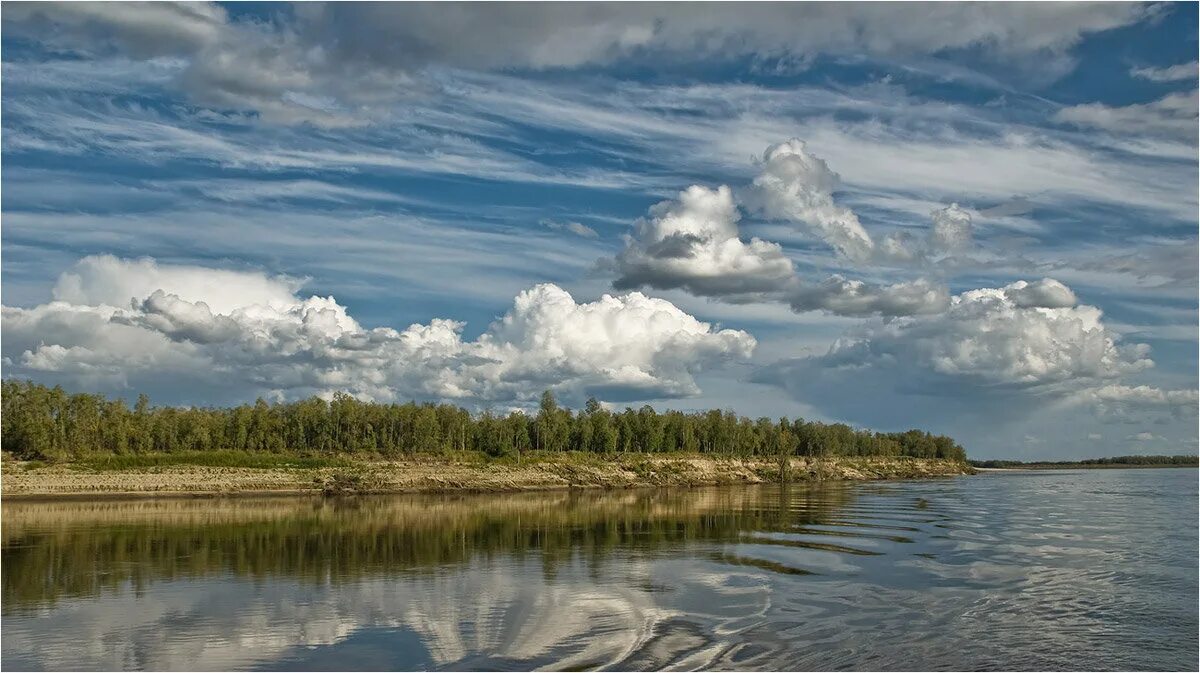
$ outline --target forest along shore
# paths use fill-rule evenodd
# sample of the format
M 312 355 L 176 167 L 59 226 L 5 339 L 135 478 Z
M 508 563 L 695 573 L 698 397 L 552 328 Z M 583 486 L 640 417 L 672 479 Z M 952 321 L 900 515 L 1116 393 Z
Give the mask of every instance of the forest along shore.
M 963 447 L 949 437 L 921 431 L 880 432 L 795 418 L 749 418 L 730 411 L 659 412 L 648 405 L 616 411 L 591 398 L 579 411 L 559 406 L 551 392 L 543 393 L 536 412 L 476 413 L 449 404 L 364 402 L 344 394 L 271 404 L 261 399 L 251 405 L 223 408 L 155 406 L 142 394 L 131 409 L 124 400 L 42 386 L 32 382 L 0 381 L 0 414 L 3 466 L 0 470 L 0 492 L 3 496 L 85 494 L 343 493 L 532 490 L 593 487 L 686 486 L 781 481 L 910 478 L 971 473 Z
M 283 494 L 310 493 L 338 494 L 467 491 L 486 492 L 590 488 L 681 487 L 779 482 L 784 465 L 779 459 L 751 458 L 742 459 L 693 455 L 623 454 L 608 456 L 569 454 L 529 457 L 520 462 L 475 456 L 382 461 L 348 460 L 330 464 L 278 464 L 271 466 L 209 466 L 190 464 L 144 465 L 112 468 L 81 463 L 44 464 L 33 461 L 5 461 L 0 476 L 0 495 L 4 498 L 203 496 L 274 493 Z M 848 457 L 814 458 L 792 457 L 786 467 L 788 481 L 908 479 L 972 474 L 974 470 L 962 460 L 901 457 Z

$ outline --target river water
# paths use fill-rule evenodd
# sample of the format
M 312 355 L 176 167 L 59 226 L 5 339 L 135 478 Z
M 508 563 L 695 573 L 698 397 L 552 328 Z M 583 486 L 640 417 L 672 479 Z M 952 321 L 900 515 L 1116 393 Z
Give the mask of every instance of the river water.
M 1194 468 L 993 473 L 926 481 L 532 494 L 5 503 L 3 509 L 1 665 L 5 669 L 624 669 L 917 670 L 940 669 L 1198 669 L 1197 472 Z

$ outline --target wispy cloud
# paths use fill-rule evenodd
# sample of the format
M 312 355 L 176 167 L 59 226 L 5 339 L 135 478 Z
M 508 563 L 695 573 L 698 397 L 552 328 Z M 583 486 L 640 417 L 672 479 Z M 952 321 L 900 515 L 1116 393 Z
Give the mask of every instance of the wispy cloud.
M 1197 61 L 1193 61 L 1165 67 L 1134 67 L 1129 71 L 1132 76 L 1156 82 L 1195 81 L 1198 75 L 1198 68 Z

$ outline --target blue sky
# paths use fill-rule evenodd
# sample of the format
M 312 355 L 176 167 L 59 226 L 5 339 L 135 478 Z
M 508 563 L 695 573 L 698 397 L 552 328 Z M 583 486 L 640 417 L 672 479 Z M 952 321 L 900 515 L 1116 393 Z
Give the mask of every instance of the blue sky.
M 750 416 L 796 415 L 888 430 L 917 427 L 954 434 L 979 458 L 1196 452 L 1197 324 L 1196 4 L 577 5 L 125 4 L 7 3 L 3 17 L 3 375 L 128 396 L 146 389 L 161 403 L 209 404 L 349 391 L 372 399 L 443 399 L 479 409 L 522 407 L 548 386 L 573 405 L 593 394 L 611 403 L 694 409 L 724 406 Z

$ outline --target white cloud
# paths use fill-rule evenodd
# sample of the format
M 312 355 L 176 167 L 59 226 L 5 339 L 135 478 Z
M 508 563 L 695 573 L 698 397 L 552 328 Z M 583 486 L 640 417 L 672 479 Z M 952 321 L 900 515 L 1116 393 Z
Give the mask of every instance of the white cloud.
M 52 302 L 30 309 L 1 306 L 0 324 L 4 333 L 3 348 L 5 373 L 35 376 L 40 373 L 58 373 L 87 386 L 124 387 L 139 372 L 151 371 L 162 377 L 192 371 L 205 373 L 208 362 L 198 348 L 190 344 L 175 344 L 162 334 L 111 321 L 119 309 L 109 306 L 89 306 Z
M 1196 81 L 1198 69 L 1197 61 L 1191 62 L 1161 68 L 1149 67 L 1134 67 L 1129 71 L 1132 76 L 1156 82 L 1168 82 L 1188 80 Z
M 669 3 L 558 5 L 495 4 L 432 6 L 419 3 L 302 4 L 267 21 L 234 20 L 216 3 L 191 3 L 163 6 L 113 2 L 15 5 L 4 13 L 4 30 L 36 37 L 61 49 L 123 52 L 139 58 L 166 56 L 187 59 L 178 84 L 200 104 L 258 112 L 264 119 L 288 123 L 305 121 L 334 126 L 370 119 L 398 97 L 430 87 L 414 75 L 433 65 L 480 69 L 569 68 L 641 58 L 688 60 L 752 56 L 765 67 L 796 67 L 820 52 L 905 57 L 963 49 L 1028 66 L 1031 72 L 1061 74 L 1073 67 L 1069 52 L 1085 35 L 1135 23 L 1156 12 L 1145 5 L 1120 3 L 1048 5 L 930 5 L 917 14 L 905 6 L 713 3 L 702 12 Z
M 848 193 L 920 194 L 933 201 L 1012 198 L 1015 194 L 1039 194 L 1039 202 L 1077 205 L 1080 200 L 1160 211 L 1180 221 L 1195 220 L 1194 166 L 1180 166 L 1180 160 L 1195 156 L 1194 142 L 1172 141 L 1171 162 L 1149 163 L 1095 148 L 1095 133 L 1085 137 L 1010 123 L 993 127 L 977 113 L 955 115 L 956 124 L 930 123 L 908 128 L 903 118 L 890 123 L 846 123 L 829 116 L 808 116 L 799 121 L 778 116 L 747 115 L 720 125 L 694 151 L 708 151 L 714 161 L 727 163 L 755 153 L 784 134 L 801 134 L 811 151 L 823 157 L 844 177 Z M 982 125 L 991 132 L 984 134 L 972 131 Z M 1121 145 L 1122 155 L 1130 149 Z
M 932 253 L 950 253 L 962 251 L 970 245 L 972 234 L 972 222 L 970 214 L 965 210 L 959 207 L 957 203 L 953 203 L 948 207 L 931 212 L 932 225 L 929 236 L 929 247 Z
M 661 202 L 650 209 L 649 216 L 638 220 L 633 237 L 627 238 L 626 246 L 614 260 L 618 277 L 613 285 L 619 289 L 647 286 L 659 289 L 683 288 L 699 296 L 749 296 L 777 291 L 788 286 L 794 279 L 793 264 L 779 245 L 754 238 L 747 243 L 740 240 L 737 222 L 741 217 L 731 191 L 726 185 L 711 189 L 695 185 L 680 193 L 677 200 Z
M 1055 120 L 1079 126 L 1095 128 L 1119 134 L 1140 134 L 1163 135 L 1194 141 L 1197 133 L 1197 109 L 1200 102 L 1197 90 L 1189 92 L 1174 92 L 1149 103 L 1120 106 L 1111 106 L 1101 103 L 1090 103 L 1063 108 L 1055 114 Z
M 1123 402 L 1134 402 L 1154 405 L 1171 406 L 1194 410 L 1198 400 L 1198 390 L 1163 390 L 1148 386 L 1132 386 L 1110 385 L 1091 391 L 1096 400 Z
M 938 313 L 947 307 L 950 300 L 949 293 L 945 286 L 923 279 L 886 286 L 876 286 L 835 275 L 816 285 L 802 285 L 791 291 L 787 298 L 792 308 L 798 312 L 821 309 L 840 315 L 861 316 L 876 314 L 884 316 L 902 316 Z
M 735 330 L 718 330 L 684 313 L 665 300 L 647 297 L 636 292 L 621 296 L 606 295 L 590 304 L 577 304 L 566 291 L 545 283 L 518 295 L 512 309 L 479 338 L 480 355 L 499 361 L 502 378 L 548 380 L 557 383 L 557 388 L 597 390 L 627 388 L 637 393 L 632 399 L 654 396 L 673 397 L 691 396 L 700 393 L 690 375 L 705 366 L 729 359 L 749 359 L 757 342 L 747 333 Z M 611 400 L 621 395 L 607 395 Z
M 1132 442 L 1147 442 L 1161 440 L 1164 438 L 1149 432 L 1140 432 L 1126 437 L 1126 440 Z
M 924 241 L 918 241 L 906 232 L 891 233 L 877 242 L 868 232 L 854 211 L 836 202 L 834 196 L 840 182 L 840 176 L 831 170 L 825 161 L 811 152 L 803 140 L 794 138 L 767 148 L 760 164 L 760 170 L 747 195 L 748 204 L 768 217 L 788 221 L 813 233 L 841 255 L 853 263 L 915 264 L 966 251 L 972 242 L 972 217 L 956 203 L 930 212 L 931 224 Z
M 583 238 L 596 239 L 600 236 L 594 229 L 576 221 L 560 222 L 549 220 L 544 220 L 540 223 L 548 228 L 558 231 L 565 231 Z
M 1156 283 L 1175 282 L 1191 290 L 1195 288 L 1199 269 L 1197 262 L 1197 243 L 1195 239 L 1151 245 L 1141 245 L 1130 252 L 1124 245 L 1119 253 L 1112 253 L 1096 256 L 1093 252 L 1083 259 L 1065 260 L 1060 263 L 1063 267 L 1071 267 L 1081 270 L 1102 272 L 1108 274 L 1129 274 L 1141 280 L 1151 280 Z
M 687 314 L 665 301 L 634 293 L 578 304 L 566 291 L 546 283 L 519 293 L 511 309 L 473 342 L 462 339 L 463 323 L 442 319 L 401 329 L 361 327 L 333 298 L 296 296 L 296 282 L 263 274 L 158 264 L 151 259 L 85 258 L 60 278 L 54 302 L 28 309 L 3 307 L 4 349 L 8 374 L 52 373 L 92 384 L 121 385 L 161 377 L 225 383 L 240 381 L 259 391 L 276 391 L 288 397 L 342 390 L 376 399 L 436 398 L 476 402 L 529 400 L 548 387 L 577 398 L 590 394 L 615 400 L 694 396 L 700 392 L 692 375 L 725 362 L 750 358 L 757 341 L 744 331 L 720 330 Z
M 941 285 L 922 279 L 883 287 L 835 275 L 813 285 L 797 276 L 792 262 L 784 253 L 780 245 L 754 238 L 747 243 L 740 239 L 738 225 L 740 215 L 730 189 L 724 185 L 714 190 L 694 185 L 680 194 L 678 200 L 662 202 L 651 209 L 649 217 L 638 220 L 634 235 L 627 237 L 625 248 L 612 260 L 603 261 L 618 273 L 613 286 L 621 290 L 647 286 L 661 290 L 681 288 L 693 294 L 732 302 L 771 301 L 786 303 L 797 312 L 821 310 L 840 315 L 862 316 L 875 314 L 891 316 L 938 312 L 948 304 L 948 291 Z
M 1083 405 L 1091 408 L 1096 415 L 1103 420 L 1112 422 L 1139 423 L 1155 422 L 1167 418 L 1195 418 L 1200 400 L 1200 391 L 1193 389 L 1166 390 L 1146 385 L 1132 386 L 1117 384 L 1111 384 L 1078 391 L 1069 402 L 1073 405 Z
M 50 39 L 63 38 L 63 34 L 85 38 L 93 43 L 121 47 L 136 56 L 148 57 L 166 55 L 186 54 L 218 41 L 228 26 L 227 12 L 219 4 L 206 2 L 166 3 L 122 2 L 77 2 L 57 5 L 44 5 L 36 3 L 16 4 L 5 10 L 4 20 L 6 24 L 27 28 Z M 48 24 L 54 25 L 61 33 L 57 36 Z
M 1149 14 L 1145 7 L 1136 5 L 1091 5 L 1084 7 L 928 6 L 917 16 L 906 8 L 883 5 L 864 6 L 748 5 L 737 3 L 714 3 L 701 12 L 668 4 L 628 5 L 606 4 L 539 7 L 515 5 L 455 7 L 453 11 L 423 5 L 322 7 L 307 13 L 307 26 L 326 38 L 352 28 L 362 38 L 355 44 L 338 44 L 340 57 L 387 64 L 432 60 L 476 67 L 563 67 L 610 62 L 640 51 L 707 57 L 758 54 L 767 57 L 801 57 L 821 51 L 884 54 L 936 53 L 948 49 L 982 47 L 984 52 L 1062 54 L 1086 34 L 1136 22 Z M 457 39 L 464 34 L 476 36 L 474 40 Z
M 1038 281 L 1032 282 L 1022 280 L 1014 282 L 1003 289 L 1005 297 L 1014 305 L 1019 308 L 1069 308 L 1075 306 L 1079 301 L 1071 289 L 1059 281 L 1049 278 L 1045 278 Z
M 1063 305 L 1065 286 L 1048 280 L 1032 284 L 1023 281 L 1003 287 L 971 290 L 951 298 L 948 310 L 937 315 L 903 318 L 863 326 L 838 340 L 825 355 L 793 363 L 803 369 L 821 368 L 857 372 L 851 379 L 863 380 L 868 370 L 909 387 L 953 396 L 965 385 L 980 392 L 997 391 L 1077 389 L 1091 382 L 1113 379 L 1153 366 L 1144 345 L 1120 345 L 1120 337 L 1102 324 L 1102 311 L 1090 305 Z
M 751 204 L 762 211 L 769 217 L 786 220 L 808 226 L 823 240 L 840 253 L 853 260 L 867 260 L 874 250 L 874 243 L 852 211 L 835 203 L 833 195 L 841 178 L 829 168 L 825 161 L 809 152 L 804 141 L 794 138 L 768 148 L 763 156 L 760 174 L 754 179 L 750 199 Z
M 797 401 L 813 406 L 819 417 L 886 430 L 900 430 L 916 427 L 954 436 L 975 456 L 1011 456 L 1026 435 L 1056 439 L 1050 451 L 1058 455 L 1095 456 L 1096 445 L 1073 445 L 1064 438 L 1063 427 L 1074 428 L 1081 443 L 1083 433 L 1095 430 L 1104 419 L 1084 412 L 1088 391 L 1122 384 L 1123 379 L 1153 367 L 1146 345 L 1126 342 L 1103 321 L 1102 311 L 1092 306 L 1021 306 L 1012 298 L 1036 283 L 1015 284 L 971 290 L 952 297 L 947 311 L 938 314 L 870 321 L 850 328 L 823 354 L 779 360 L 757 368 L 751 381 L 783 388 Z M 1150 413 L 1139 418 L 1151 423 Z M 1178 422 L 1169 431 L 1174 437 Z
M 185 265 L 160 265 L 155 259 L 143 258 L 135 260 L 121 259 L 111 255 L 96 255 L 83 258 L 60 276 L 51 293 L 56 301 L 85 306 L 108 306 L 128 308 L 133 300 L 144 300 L 156 291 L 164 289 L 184 300 L 192 302 L 204 301 L 214 312 L 226 314 L 240 308 L 256 305 L 283 308 L 295 304 L 295 292 L 304 284 L 304 280 L 278 276 L 273 277 L 259 272 L 246 272 Z

